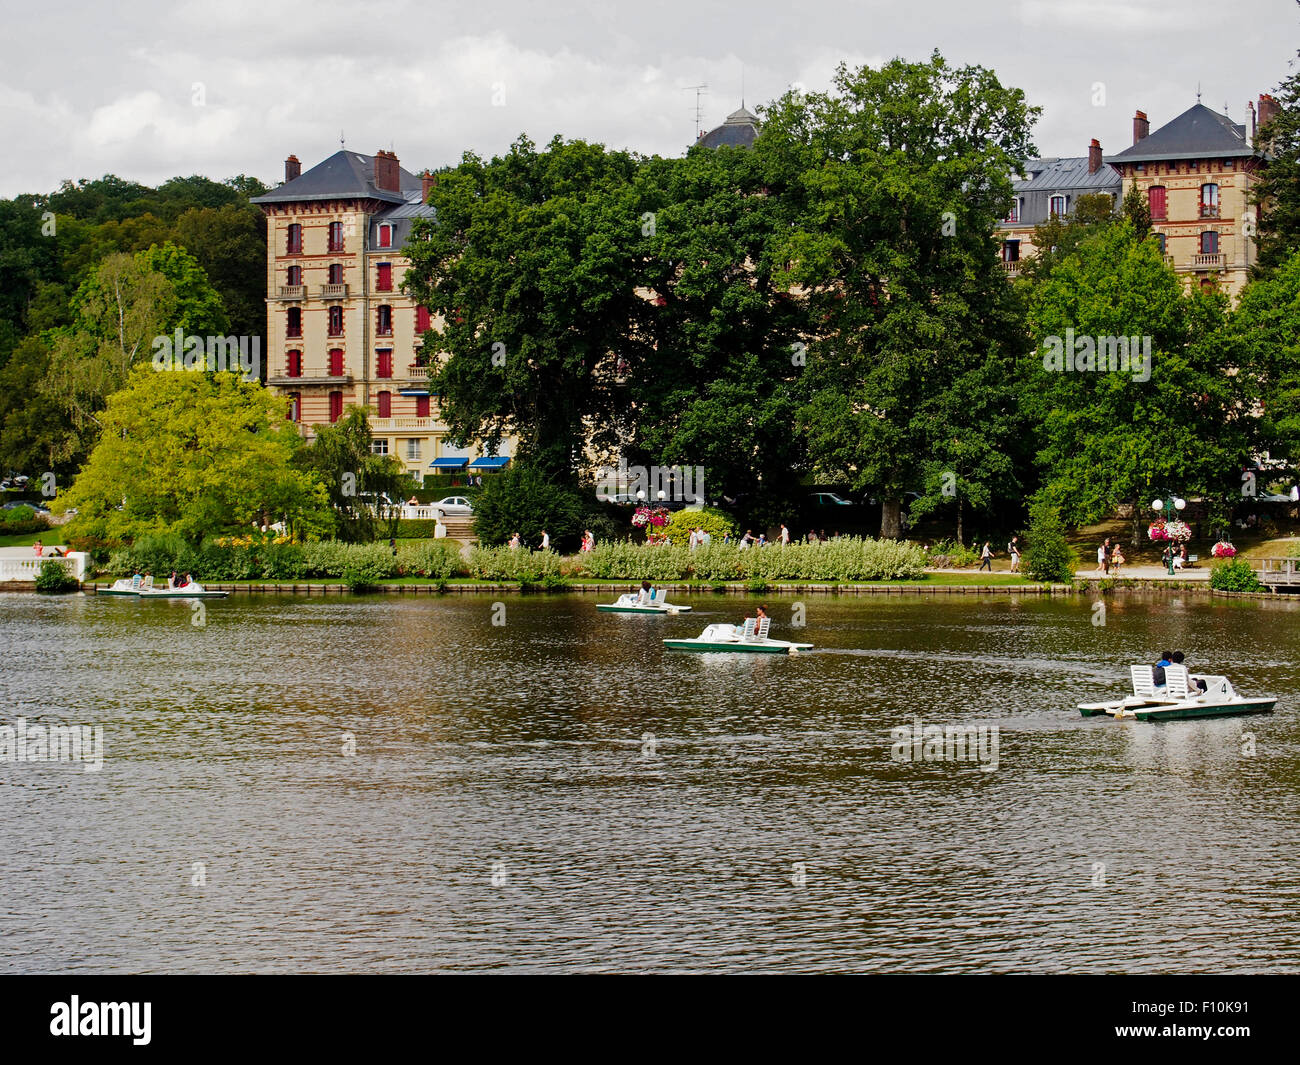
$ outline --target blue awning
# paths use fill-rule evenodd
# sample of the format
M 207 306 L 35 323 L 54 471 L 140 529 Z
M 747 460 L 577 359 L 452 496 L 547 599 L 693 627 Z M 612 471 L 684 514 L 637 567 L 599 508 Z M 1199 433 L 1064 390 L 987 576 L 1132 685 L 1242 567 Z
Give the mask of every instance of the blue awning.
M 437 469 L 461 469 L 465 467 L 469 459 L 463 456 L 457 457 L 443 457 L 437 458 L 430 463 L 430 468 Z
M 426 389 L 414 388 L 404 388 L 399 390 L 398 394 L 404 396 L 429 396 L 430 392 Z
M 499 469 L 505 466 L 510 460 L 510 456 L 488 456 L 475 459 L 470 465 L 470 469 Z

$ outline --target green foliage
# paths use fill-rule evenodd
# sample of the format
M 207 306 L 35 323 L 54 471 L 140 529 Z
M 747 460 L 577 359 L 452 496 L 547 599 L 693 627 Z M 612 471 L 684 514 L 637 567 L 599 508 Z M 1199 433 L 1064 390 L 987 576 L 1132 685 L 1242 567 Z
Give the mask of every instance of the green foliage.
M 537 584 L 543 583 L 548 577 L 562 577 L 560 556 L 554 553 L 502 547 L 486 548 L 476 546 L 470 550 L 468 566 L 471 575 L 479 579 Z
M 676 544 L 688 544 L 691 529 L 702 528 L 716 541 L 720 541 L 727 535 L 735 535 L 737 528 L 735 521 L 726 511 L 717 508 L 705 507 L 700 510 L 685 509 L 672 512 L 664 529 L 665 534 Z
M 1235 557 L 1230 559 L 1217 561 L 1212 566 L 1209 581 L 1211 589 L 1225 591 L 1248 592 L 1257 592 L 1265 590 L 1250 563 L 1245 558 Z
M 543 529 L 548 533 L 553 549 L 564 551 L 576 548 L 582 535 L 584 518 L 590 509 L 589 500 L 570 483 L 551 478 L 538 467 L 526 464 L 515 466 L 486 482 L 474 502 L 475 533 L 480 543 L 487 546 L 505 544 L 517 531 L 526 547 L 539 545 Z
M 1300 251 L 1300 68 L 1296 68 L 1277 88 L 1273 94 L 1279 106 L 1278 113 L 1258 130 L 1258 142 L 1270 155 L 1268 165 L 1262 169 L 1254 187 L 1254 198 L 1258 211 L 1258 241 L 1260 266 L 1265 272 L 1274 269 Z
M 35 580 L 35 587 L 37 592 L 48 593 L 60 593 L 79 589 L 79 582 L 69 571 L 66 565 L 55 559 L 47 559 L 42 564 Z
M 684 543 L 671 546 L 635 545 L 624 543 L 600 544 L 579 561 L 591 578 L 675 581 L 693 578 L 705 581 L 746 580 L 766 583 L 783 580 L 856 581 L 922 579 L 927 560 L 919 546 L 908 542 L 847 538 L 815 544 L 797 544 L 740 550 L 736 545 L 714 542 L 692 552 Z
M 126 541 L 149 533 L 173 532 L 197 544 L 206 535 L 266 525 L 282 517 L 301 533 L 316 533 L 329 521 L 326 491 L 313 476 L 293 466 L 293 456 L 302 443 L 294 425 L 284 418 L 284 401 L 231 373 L 155 372 L 147 366 L 134 371 L 126 388 L 112 396 L 102 418 L 106 431 L 74 485 L 55 500 L 54 509 L 79 508 L 68 527 L 68 534 Z
M 1150 210 L 1146 195 L 1137 183 L 1133 183 L 1125 195 L 1122 202 L 1122 214 L 1128 221 L 1137 239 L 1144 240 L 1150 232 L 1151 222 Z
M 978 565 L 980 555 L 974 548 L 961 544 L 954 540 L 940 540 L 928 549 L 929 567 L 941 569 L 954 568 L 967 568 Z
M 1022 554 L 1022 570 L 1031 580 L 1054 583 L 1064 583 L 1072 580 L 1078 564 L 1078 555 L 1068 543 L 1059 509 L 1047 502 L 1039 501 L 1030 507 L 1030 525 L 1024 536 L 1025 545 Z
M 1243 364 L 1251 366 L 1259 385 L 1262 413 L 1259 445 L 1276 458 L 1288 458 L 1294 463 L 1300 462 L 1300 249 L 1264 278 L 1250 282 L 1243 291 L 1231 325 L 1231 331 Z
M 399 539 L 422 538 L 435 538 L 438 523 L 436 519 L 401 519 L 397 522 L 394 536 Z

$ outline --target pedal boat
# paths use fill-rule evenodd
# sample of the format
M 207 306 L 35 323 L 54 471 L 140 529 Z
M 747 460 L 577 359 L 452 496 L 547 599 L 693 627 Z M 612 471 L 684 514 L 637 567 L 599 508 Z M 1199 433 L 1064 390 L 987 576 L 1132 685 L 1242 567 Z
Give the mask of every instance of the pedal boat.
M 109 596 L 138 596 L 140 588 L 140 581 L 132 578 L 118 579 L 111 587 L 97 589 L 96 595 Z
M 1206 717 L 1236 716 L 1272 712 L 1277 701 L 1274 697 L 1246 697 L 1237 693 L 1228 679 L 1221 675 L 1189 675 L 1185 666 L 1173 665 L 1165 667 L 1166 685 L 1162 691 L 1154 686 L 1152 667 L 1148 665 L 1130 666 L 1134 694 L 1121 700 L 1103 703 L 1079 704 L 1081 716 L 1107 715 L 1115 719 L 1134 718 L 1141 721 L 1157 721 Z M 1194 680 L 1205 681 L 1207 690 L 1202 692 Z
M 663 600 L 653 600 L 642 603 L 638 593 L 630 593 L 620 596 L 613 604 L 597 604 L 597 611 L 604 612 L 638 614 L 677 614 L 691 611 L 692 607 L 672 605 Z
M 742 628 L 729 624 L 717 623 L 708 625 L 699 637 L 692 639 L 663 639 L 665 649 L 680 651 L 740 653 L 795 654 L 801 651 L 812 649 L 814 645 L 772 639 L 767 636 L 770 619 L 764 618 L 756 627 L 754 619 L 747 619 Z
M 196 581 L 186 585 L 177 587 L 169 587 L 165 586 L 142 589 L 137 593 L 140 599 L 207 599 L 226 598 L 229 593 L 225 591 L 208 590 Z

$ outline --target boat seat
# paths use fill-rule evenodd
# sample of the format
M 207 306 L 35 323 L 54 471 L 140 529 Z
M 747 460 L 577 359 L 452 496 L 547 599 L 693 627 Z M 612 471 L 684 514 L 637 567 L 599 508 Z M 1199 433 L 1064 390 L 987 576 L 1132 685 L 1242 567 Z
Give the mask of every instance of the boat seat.
M 755 631 L 756 619 L 752 618 L 747 618 L 744 622 L 743 628 L 739 634 L 740 639 L 746 641 L 752 641 L 755 637 Z
M 131 580 L 130 587 L 134 590 L 139 590 L 143 578 L 140 576 L 134 576 Z
M 1141 698 L 1154 698 L 1155 694 L 1153 666 L 1147 665 L 1131 665 L 1130 670 L 1134 695 Z
M 771 622 L 770 618 L 765 617 L 758 621 L 755 638 L 759 641 L 767 640 Z
M 1166 691 L 1170 698 L 1180 701 L 1184 701 L 1190 699 L 1188 673 L 1185 666 L 1172 664 L 1165 667 L 1167 683 Z M 1200 696 L 1199 688 L 1196 695 Z
M 143 582 L 140 586 L 139 590 L 144 591 L 150 591 L 153 587 L 153 578 L 151 574 L 150 576 L 144 578 Z

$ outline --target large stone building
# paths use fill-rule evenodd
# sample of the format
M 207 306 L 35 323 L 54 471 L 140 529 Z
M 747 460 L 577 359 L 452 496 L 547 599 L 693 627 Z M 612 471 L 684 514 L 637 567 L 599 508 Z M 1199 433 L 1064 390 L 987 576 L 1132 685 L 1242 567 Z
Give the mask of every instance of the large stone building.
M 348 406 L 369 408 L 376 453 L 394 456 L 419 481 L 429 469 L 450 472 L 499 468 L 511 449 L 503 446 L 503 457 L 484 457 L 446 444 L 446 427 L 438 418 L 437 397 L 430 394 L 423 334 L 436 323 L 400 288 L 409 263 L 401 251 L 415 219 L 435 214 L 426 203 L 431 177 L 416 177 L 401 167 L 395 153 L 380 150 L 374 157 L 342 149 L 304 173 L 295 155 L 285 161 L 285 183 L 253 201 L 267 215 L 267 385 L 291 400 L 291 415 L 310 438 L 315 426 L 336 422 Z
M 1010 215 L 998 226 L 998 236 L 1001 242 L 1000 254 L 1005 268 L 1013 276 L 1019 272 L 1020 263 L 1034 256 L 1033 229 L 1054 216 L 1066 217 L 1073 212 L 1080 196 L 1102 194 L 1117 202 L 1121 192 L 1121 179 L 1119 173 L 1104 163 L 1102 149 L 1098 141 L 1092 139 L 1087 156 L 1031 159 L 1023 165 L 1021 175 L 1013 184 L 1014 199 Z
M 1133 121 L 1133 145 L 1106 160 L 1122 176 L 1125 194 L 1136 184 L 1148 202 L 1154 232 L 1161 243 L 1168 262 L 1188 283 L 1210 288 L 1216 284 L 1234 298 L 1245 284 L 1256 256 L 1252 192 L 1265 156 L 1254 146 L 1256 118 L 1252 104 L 1251 130 L 1199 103 L 1152 133 L 1146 113 L 1137 111 Z M 1276 111 L 1277 103 L 1269 96 L 1260 96 L 1258 121 L 1261 125 Z

